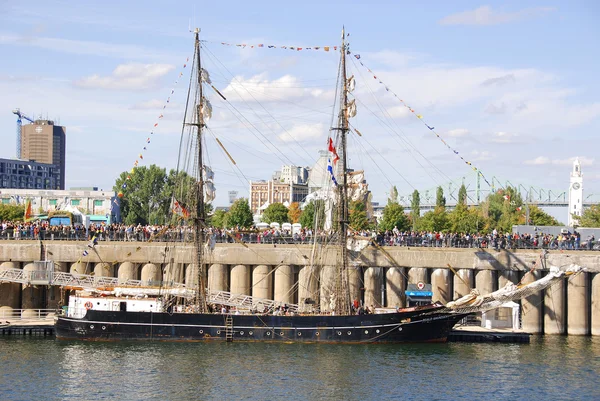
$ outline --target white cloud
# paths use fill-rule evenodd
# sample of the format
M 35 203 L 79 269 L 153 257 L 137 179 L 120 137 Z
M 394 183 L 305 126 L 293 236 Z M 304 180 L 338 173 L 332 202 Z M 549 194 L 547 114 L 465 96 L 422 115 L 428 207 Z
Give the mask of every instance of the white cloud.
M 174 65 L 164 64 L 144 64 L 131 63 L 127 64 L 122 64 L 117 66 L 110 76 L 100 76 L 96 74 L 79 80 L 74 83 L 77 87 L 87 89 L 106 89 L 129 90 L 143 90 L 157 87 L 161 78 L 169 72 L 174 69 Z
M 533 165 L 545 165 L 551 163 L 551 160 L 548 158 L 543 156 L 539 156 L 534 159 L 525 161 L 524 164 Z
M 463 128 L 456 128 L 458 129 L 453 129 L 448 131 L 446 134 L 447 136 L 452 137 L 463 137 L 469 134 L 471 132 L 467 129 Z
M 152 99 L 150 100 L 134 104 L 128 109 L 135 110 L 155 110 L 160 109 L 164 106 L 165 102 L 163 99 L 163 101 L 156 99 Z
M 316 141 L 316 140 L 325 138 L 326 135 L 323 123 L 319 123 L 317 124 L 306 124 L 293 126 L 293 127 L 285 132 L 280 133 L 278 136 L 279 139 L 284 142 L 290 142 L 294 141 L 301 142 Z
M 316 98 L 327 96 L 328 92 L 320 89 L 308 88 L 304 86 L 297 78 L 291 75 L 285 75 L 279 78 L 269 81 L 267 73 L 262 73 L 247 79 L 242 76 L 235 76 L 228 85 L 222 92 L 229 100 L 256 101 L 278 101 L 282 99 L 289 99 L 300 98 L 306 96 Z
M 471 152 L 471 161 L 487 161 L 492 159 L 495 157 L 488 151 L 481 151 L 475 150 Z
M 519 20 L 541 16 L 556 10 L 554 7 L 540 7 L 523 9 L 518 11 L 512 12 L 495 11 L 489 6 L 482 6 L 476 9 L 457 13 L 446 16 L 438 22 L 442 25 L 494 25 L 514 22 Z
M 489 78 L 482 82 L 481 86 L 503 85 L 510 83 L 516 82 L 516 78 L 514 74 L 513 73 L 509 73 L 502 76 L 491 78 Z
M 501 131 L 493 134 L 493 135 L 490 139 L 491 142 L 498 143 L 507 144 L 516 142 L 519 136 L 518 134 Z
M 388 115 L 392 118 L 405 118 L 411 115 L 411 112 L 404 106 L 396 106 L 394 107 L 388 108 L 387 111 Z

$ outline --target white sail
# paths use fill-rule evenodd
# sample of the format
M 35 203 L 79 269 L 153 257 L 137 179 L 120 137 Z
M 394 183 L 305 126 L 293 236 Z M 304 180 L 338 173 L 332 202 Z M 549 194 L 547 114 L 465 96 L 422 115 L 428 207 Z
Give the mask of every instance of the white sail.
M 209 121 L 212 116 L 212 106 L 209 100 L 205 98 L 203 98 L 201 105 L 201 110 L 200 110 L 205 121 Z
M 352 99 L 348 104 L 348 118 L 351 118 L 356 116 L 357 112 L 356 103 L 355 99 Z
M 204 180 L 206 181 L 210 181 L 214 180 L 214 172 L 210 167 L 206 166 L 204 166 Z
M 213 183 L 209 181 L 208 181 L 204 183 L 205 194 L 204 198 L 205 202 L 211 202 L 215 199 L 216 195 L 216 189 Z
M 347 87 L 348 92 L 351 93 L 354 91 L 356 83 L 354 76 L 353 74 L 348 80 Z
M 210 85 L 212 84 L 208 71 L 203 68 L 201 70 L 201 78 L 202 82 L 205 82 Z

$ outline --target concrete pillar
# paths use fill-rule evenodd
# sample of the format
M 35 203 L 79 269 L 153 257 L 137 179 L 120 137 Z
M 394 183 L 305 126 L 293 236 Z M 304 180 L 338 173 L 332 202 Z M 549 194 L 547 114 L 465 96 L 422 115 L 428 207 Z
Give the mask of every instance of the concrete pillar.
M 323 266 L 320 273 L 320 308 L 322 312 L 328 312 L 332 310 L 331 299 L 330 297 L 333 292 L 335 288 L 335 284 L 336 266 Z
M 208 269 L 208 287 L 210 291 L 229 291 L 229 275 L 228 266 L 223 264 L 211 264 Z
M 562 279 L 544 290 L 544 334 L 566 334 L 566 301 L 565 293 L 566 287 Z
M 273 275 L 271 272 L 271 267 L 266 265 L 258 265 L 253 268 L 252 277 L 252 297 L 256 298 L 267 299 L 273 299 Z
M 172 261 L 172 262 L 165 264 L 163 268 L 163 280 L 166 285 L 171 285 L 174 283 L 185 283 L 185 265 L 182 263 L 177 263 Z
M 17 283 L 2 283 L 0 286 L 0 309 L 6 313 L 7 315 L 11 314 L 13 309 L 20 309 L 21 305 L 21 285 Z M 0 266 L 0 270 L 7 269 L 20 269 L 21 267 L 19 262 L 3 262 Z M 0 317 L 2 316 L 2 312 L 0 310 Z
M 320 271 L 317 266 L 302 266 L 299 271 L 298 276 L 298 304 L 301 312 L 305 312 L 314 311 L 314 308 L 319 304 L 319 279 Z
M 275 266 L 274 281 L 274 300 L 277 301 L 287 303 L 294 303 L 294 296 L 296 292 L 294 287 L 295 279 L 294 269 L 292 266 L 284 265 Z
M 589 292 L 589 280 L 586 272 L 582 272 L 570 277 L 567 283 L 567 331 L 569 335 L 588 335 L 590 332 L 589 316 L 590 308 L 590 300 L 588 296 Z
M 60 306 L 61 298 L 61 286 L 48 286 L 46 292 L 46 309 L 58 309 L 61 305 Z M 64 262 L 54 262 L 54 273 L 63 272 L 67 272 L 69 269 L 68 263 Z M 63 302 L 66 302 L 66 299 L 62 299 Z
M 231 293 L 236 294 L 251 295 L 251 273 L 250 266 L 244 265 L 235 265 L 231 270 Z
M 543 333 L 543 300 L 541 292 L 537 292 L 527 297 L 521 299 L 521 322 L 523 331 L 534 334 L 538 334 Z M 540 279 L 542 275 L 540 270 L 535 270 L 526 273 L 523 277 L 522 284 L 528 284 Z
M 503 270 L 498 272 L 498 289 L 501 288 L 505 287 L 507 283 L 512 282 L 510 283 L 517 284 L 519 281 L 519 272 L 514 270 Z
M 198 272 L 195 264 L 188 264 L 185 269 L 185 284 L 187 288 L 197 288 L 198 286 Z
M 403 308 L 406 304 L 406 298 L 405 294 L 406 284 L 405 268 L 389 267 L 386 272 L 386 307 L 398 307 Z
M 426 284 L 428 283 L 428 276 L 427 278 L 428 273 L 426 268 L 410 268 L 408 271 L 408 283 L 411 284 L 416 284 L 419 282 Z
M 368 267 L 364 272 L 364 279 L 365 289 L 364 304 L 367 306 L 381 307 L 383 304 L 382 296 L 383 276 L 383 267 Z
M 141 272 L 141 280 L 145 282 L 158 282 L 162 281 L 162 272 L 161 267 L 151 263 L 147 263 L 142 267 Z
M 363 279 L 362 268 L 359 266 L 349 266 L 348 269 L 349 291 L 351 300 L 357 299 L 361 300 L 362 291 L 363 285 Z
M 600 335 L 600 273 L 593 273 L 591 279 L 591 334 L 596 336 Z
M 92 272 L 93 264 L 89 264 L 89 267 L 87 262 L 75 262 L 77 263 L 72 263 L 70 266 L 69 272 L 72 274 L 89 274 Z
M 473 269 L 459 269 L 453 279 L 453 286 L 454 290 L 453 295 L 455 300 L 465 295 L 469 294 L 474 285 L 473 273 Z
M 450 269 L 435 269 L 432 273 L 431 277 L 432 291 L 433 293 L 432 302 L 440 301 L 444 305 L 452 300 L 452 277 Z
M 94 276 L 97 277 L 114 277 L 114 268 L 112 264 L 106 263 L 96 263 L 94 267 Z
M 475 288 L 481 293 L 479 294 L 485 295 L 495 291 L 498 289 L 497 271 L 493 270 L 479 270 L 475 272 Z
M 40 309 L 44 308 L 43 286 L 27 285 L 22 285 L 22 317 L 31 317 L 38 316 L 34 309 Z M 37 269 L 33 263 L 27 263 L 23 268 L 24 271 L 34 271 Z
M 118 266 L 117 276 L 119 283 L 124 283 L 128 280 L 135 280 L 139 279 L 138 273 L 138 269 L 135 263 L 127 262 L 123 262 Z

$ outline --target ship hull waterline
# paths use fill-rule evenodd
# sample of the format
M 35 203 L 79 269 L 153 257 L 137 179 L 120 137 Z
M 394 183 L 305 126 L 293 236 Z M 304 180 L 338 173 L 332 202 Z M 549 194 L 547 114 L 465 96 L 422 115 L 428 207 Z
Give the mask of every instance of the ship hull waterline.
M 132 340 L 149 341 L 177 341 L 182 342 L 205 341 L 334 343 L 392 343 L 415 342 L 445 342 L 454 325 L 468 314 L 404 313 L 394 313 L 341 316 L 320 315 L 292 316 L 260 315 L 233 315 L 213 314 L 132 312 L 104 311 L 89 311 L 83 318 L 58 317 L 55 326 L 57 338 L 63 340 L 112 341 Z M 232 317 L 229 329 L 226 321 L 228 316 Z

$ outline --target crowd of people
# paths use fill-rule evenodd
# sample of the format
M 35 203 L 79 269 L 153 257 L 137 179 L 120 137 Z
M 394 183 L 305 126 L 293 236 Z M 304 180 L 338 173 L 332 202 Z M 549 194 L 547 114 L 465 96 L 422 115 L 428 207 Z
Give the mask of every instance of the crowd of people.
M 539 233 L 501 233 L 494 229 L 491 233 L 453 233 L 418 231 L 402 231 L 395 228 L 393 230 L 352 232 L 351 235 L 370 239 L 382 246 L 469 248 L 528 249 L 593 250 L 599 246 L 593 234 L 583 239 L 577 231 L 557 234 Z M 50 226 L 47 222 L 34 222 L 28 223 L 5 221 L 0 223 L 0 240 L 90 240 L 94 238 L 99 241 L 172 242 L 193 242 L 193 232 L 191 226 L 136 225 L 95 223 L 86 228 L 80 225 L 71 226 L 67 225 Z M 329 231 L 304 228 L 293 232 L 276 228 L 264 230 L 250 229 L 231 229 L 209 228 L 206 233 L 215 243 L 225 243 L 242 242 L 246 243 L 293 244 L 312 243 L 315 239 L 322 242 L 333 240 L 332 235 Z

